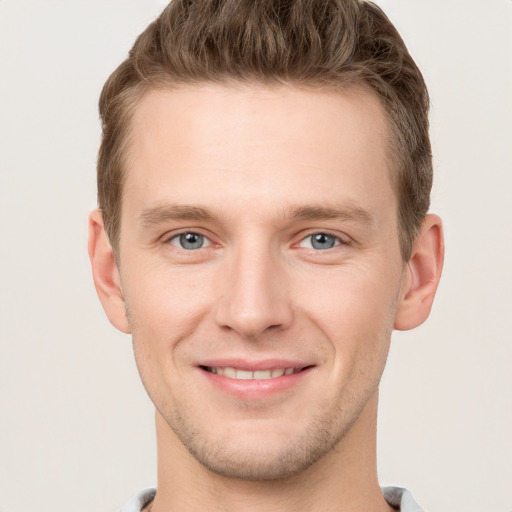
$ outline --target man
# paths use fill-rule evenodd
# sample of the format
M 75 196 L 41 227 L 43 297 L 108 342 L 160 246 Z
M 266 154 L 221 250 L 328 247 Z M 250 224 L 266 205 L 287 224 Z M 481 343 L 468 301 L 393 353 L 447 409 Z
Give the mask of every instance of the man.
M 128 59 L 108 79 L 99 102 L 104 133 L 98 163 L 99 209 L 91 214 L 89 250 L 97 293 L 112 324 L 132 336 L 136 361 L 145 387 L 156 408 L 158 487 L 138 494 L 122 511 L 361 511 L 421 511 L 407 491 L 378 487 L 375 442 L 379 380 L 385 365 L 392 329 L 413 329 L 428 317 L 444 261 L 441 219 L 428 213 L 432 175 L 427 113 L 428 97 L 422 77 L 393 26 L 375 4 L 356 0 L 195 0 L 174 0 L 136 41 Z

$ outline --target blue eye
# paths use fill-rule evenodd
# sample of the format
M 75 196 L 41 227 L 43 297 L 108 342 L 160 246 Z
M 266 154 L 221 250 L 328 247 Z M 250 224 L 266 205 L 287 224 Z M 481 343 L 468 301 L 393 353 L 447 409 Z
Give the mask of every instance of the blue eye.
M 197 233 L 190 232 L 186 232 L 175 236 L 168 241 L 173 245 L 174 245 L 182 249 L 189 250 L 193 250 L 200 249 L 206 247 L 210 245 L 210 241 L 205 237 Z
M 318 250 L 325 250 L 333 248 L 333 247 L 342 244 L 339 238 L 329 234 L 325 233 L 316 233 L 307 237 L 301 241 L 301 245 L 304 247 L 310 248 Z

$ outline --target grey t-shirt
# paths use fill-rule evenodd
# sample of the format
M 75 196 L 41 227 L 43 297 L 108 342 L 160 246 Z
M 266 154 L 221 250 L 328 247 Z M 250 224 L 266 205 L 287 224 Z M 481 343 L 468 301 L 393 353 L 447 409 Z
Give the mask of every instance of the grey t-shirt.
M 388 503 L 402 512 L 425 512 L 414 500 L 410 492 L 406 489 L 395 487 L 383 487 L 382 491 L 385 498 Z M 129 501 L 119 512 L 141 512 L 143 508 L 153 500 L 156 493 L 156 489 L 150 488 L 140 492 Z

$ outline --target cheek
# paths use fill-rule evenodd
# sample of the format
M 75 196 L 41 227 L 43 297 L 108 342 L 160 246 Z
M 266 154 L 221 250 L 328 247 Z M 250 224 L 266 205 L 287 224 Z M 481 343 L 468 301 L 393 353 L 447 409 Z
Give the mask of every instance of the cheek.
M 302 293 L 302 307 L 310 322 L 321 330 L 330 343 L 334 355 L 331 359 L 333 365 L 339 370 L 333 373 L 349 378 L 353 372 L 367 371 L 367 369 L 381 367 L 387 355 L 394 317 L 396 300 L 399 286 L 396 276 L 391 278 L 390 273 L 371 272 L 369 268 L 361 267 L 357 269 L 353 268 L 336 269 L 324 281 L 324 286 L 318 286 L 318 279 L 314 280 L 315 286 L 307 286 L 307 293 Z
M 171 272 L 165 268 L 134 266 L 138 271 L 127 277 L 126 281 L 130 285 L 123 287 L 132 334 L 135 359 L 144 386 L 156 404 L 161 404 L 170 399 L 164 392 L 179 375 L 181 368 L 175 359 L 176 347 L 180 345 L 180 341 L 191 336 L 199 322 L 199 318 L 208 308 L 202 288 L 201 278 L 187 270 L 182 272 L 175 270 Z
M 399 275 L 391 269 L 380 272 L 372 265 L 359 265 L 358 267 L 352 266 L 334 268 L 328 272 L 316 273 L 311 272 L 307 277 L 303 276 L 302 282 L 295 292 L 299 307 L 304 306 L 319 323 L 339 328 L 356 328 L 373 325 L 382 325 L 394 308 L 399 287 Z
M 126 276 L 129 286 L 123 287 L 132 334 L 135 358 L 140 375 L 148 394 L 158 401 L 162 390 L 171 385 L 172 380 L 178 378 L 181 367 L 176 359 L 179 349 L 181 340 L 192 337 L 204 314 L 210 309 L 207 300 L 208 295 L 204 289 L 204 276 L 187 268 L 181 271 L 174 268 L 172 272 L 163 267 L 133 266 L 138 271 Z M 128 264 L 124 267 L 128 274 Z M 160 397 L 166 401 L 169 397 Z
M 138 332 L 151 333 L 157 340 L 162 337 L 167 338 L 185 335 L 188 330 L 193 329 L 199 315 L 208 309 L 208 299 L 210 295 L 206 290 L 208 279 L 204 272 L 196 271 L 188 267 L 180 268 L 157 265 L 145 268 L 135 262 L 131 267 L 138 270 L 127 277 L 128 287 L 123 287 L 133 330 Z

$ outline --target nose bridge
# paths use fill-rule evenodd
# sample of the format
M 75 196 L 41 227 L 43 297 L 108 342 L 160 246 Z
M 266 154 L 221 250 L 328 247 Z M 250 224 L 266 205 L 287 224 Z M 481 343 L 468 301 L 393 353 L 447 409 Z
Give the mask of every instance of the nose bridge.
M 224 262 L 225 267 L 221 277 L 223 282 L 220 288 L 222 292 L 217 305 L 217 322 L 222 327 L 232 329 L 245 337 L 254 337 L 261 334 L 270 327 L 286 328 L 290 324 L 292 315 L 291 306 L 287 292 L 286 273 L 278 254 L 272 250 L 271 243 L 262 237 L 248 237 L 232 247 Z

